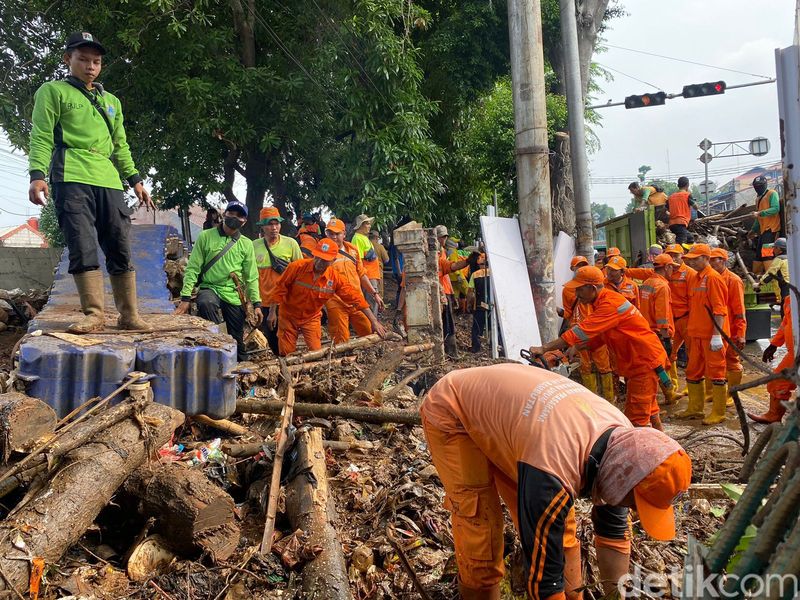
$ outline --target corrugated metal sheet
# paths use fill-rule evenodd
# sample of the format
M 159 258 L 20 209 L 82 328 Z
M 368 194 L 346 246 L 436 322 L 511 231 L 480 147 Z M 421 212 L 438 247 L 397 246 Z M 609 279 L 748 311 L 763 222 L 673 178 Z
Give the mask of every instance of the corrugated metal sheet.
M 102 343 L 89 346 L 78 346 L 47 335 L 28 338 L 20 349 L 19 378 L 27 382 L 27 394 L 41 399 L 53 407 L 61 417 L 94 396 L 105 396 L 116 388 L 130 371 L 137 370 L 154 375 L 152 382 L 155 400 L 178 409 L 189 415 L 204 414 L 217 418 L 229 416 L 235 410 L 236 382 L 232 372 L 236 365 L 236 347 L 231 337 L 219 334 L 216 325 L 195 317 L 171 315 L 174 309 L 166 283 L 164 246 L 167 238 L 178 233 L 173 227 L 161 225 L 137 225 L 132 228 L 133 263 L 136 270 L 140 311 L 145 319 L 157 331 L 145 334 L 89 335 Z M 62 331 L 79 316 L 79 298 L 72 278 L 67 272 L 68 263 L 66 251 L 59 264 L 53 289 L 47 305 L 31 324 L 28 331 Z M 116 315 L 109 282 L 106 277 L 106 302 L 108 326 L 113 327 Z

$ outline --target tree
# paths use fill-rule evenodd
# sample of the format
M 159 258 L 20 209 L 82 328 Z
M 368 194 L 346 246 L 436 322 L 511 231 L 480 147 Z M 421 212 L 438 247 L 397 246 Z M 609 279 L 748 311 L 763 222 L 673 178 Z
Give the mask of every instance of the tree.
M 594 238 L 598 241 L 605 241 L 605 229 L 598 229 L 596 226 L 609 220 L 614 218 L 616 216 L 613 208 L 603 203 L 591 203 L 592 218 L 594 226 Z
M 46 239 L 49 246 L 55 248 L 60 248 L 65 246 L 65 240 L 57 218 L 54 202 L 50 201 L 45 204 L 40 213 L 39 227 Z
M 246 204 L 256 215 L 268 194 L 284 216 L 301 212 L 303 206 L 325 205 L 344 215 L 368 211 L 382 217 L 407 211 L 424 220 L 444 188 L 440 174 L 444 153 L 431 137 L 429 124 L 437 108 L 421 91 L 424 75 L 410 33 L 426 22 L 426 10 L 399 0 L 303 0 L 288 3 L 259 0 L 232 0 L 222 3 L 187 3 L 171 0 L 138 3 L 112 0 L 99 11 L 95 2 L 77 0 L 54 9 L 47 0 L 11 0 L 0 5 L 0 26 L 5 34 L 0 46 L 0 68 L 7 76 L 0 97 L 0 122 L 16 147 L 27 148 L 32 94 L 41 83 L 63 73 L 58 62 L 67 32 L 88 28 L 112 50 L 101 80 L 122 99 L 130 142 L 139 169 L 150 177 L 162 207 L 184 206 L 217 193 L 229 200 L 235 198 L 233 183 L 238 175 L 247 181 Z
M 640 182 L 640 183 L 644 183 L 647 173 L 652 170 L 652 167 L 647 165 L 643 165 L 639 167 L 638 172 L 638 178 Z

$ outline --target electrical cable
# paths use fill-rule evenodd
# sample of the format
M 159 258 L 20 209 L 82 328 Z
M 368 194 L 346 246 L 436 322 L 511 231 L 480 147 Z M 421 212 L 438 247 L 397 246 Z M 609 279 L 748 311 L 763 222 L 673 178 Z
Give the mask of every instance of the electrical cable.
M 601 67 L 608 70 L 613 71 L 631 79 L 649 86 L 655 88 L 660 91 L 664 91 L 663 87 L 648 82 L 630 75 L 619 70 L 601 63 L 597 62 L 596 64 Z
M 687 60 L 646 51 L 623 47 L 610 44 L 603 44 L 607 47 L 641 54 L 684 63 L 707 67 L 719 70 L 727 71 L 745 75 L 767 79 L 772 79 L 772 77 L 762 75 L 729 68 L 712 65 L 695 61 Z

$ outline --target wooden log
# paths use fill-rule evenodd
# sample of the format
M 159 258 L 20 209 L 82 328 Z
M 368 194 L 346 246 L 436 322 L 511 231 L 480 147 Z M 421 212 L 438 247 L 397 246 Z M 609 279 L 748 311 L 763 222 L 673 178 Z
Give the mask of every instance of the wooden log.
M 330 354 L 335 355 L 340 354 L 354 350 L 368 347 L 379 343 L 383 341 L 377 334 L 372 334 L 367 336 L 355 338 L 341 344 L 330 347 L 323 348 L 319 350 L 308 352 L 304 354 L 286 357 L 286 361 L 289 365 L 318 360 L 328 356 Z
M 276 449 L 269 492 L 265 524 L 260 547 L 261 554 L 268 554 L 271 550 L 272 546 L 275 521 L 277 514 L 277 507 L 280 494 L 280 483 L 284 453 L 288 445 L 289 432 L 288 428 L 292 421 L 295 401 L 294 389 L 286 365 L 282 364 L 288 385 L 286 403 L 280 403 L 281 424 L 275 435 Z
M 297 403 L 294 406 L 294 414 L 300 416 L 323 417 L 341 417 L 362 422 L 379 424 L 388 423 L 395 423 L 413 425 L 421 425 L 421 419 L 418 411 L 387 408 L 379 408 L 345 405 Z M 237 413 L 247 413 L 276 415 L 280 414 L 284 404 L 279 401 L 262 400 L 255 398 L 244 398 L 237 401 Z
M 57 417 L 54 410 L 41 400 L 29 397 L 21 393 L 13 391 L 0 395 L 0 450 L 5 463 L 12 452 L 30 451 L 37 441 L 54 433 Z
M 143 516 L 156 518 L 155 530 L 167 540 L 170 547 L 183 556 L 193 557 L 206 552 L 216 561 L 229 559 L 239 542 L 239 527 L 235 524 L 234 501 L 227 493 L 208 479 L 201 470 L 197 470 L 172 463 L 161 465 L 152 462 L 137 469 L 125 482 L 125 490 L 140 499 L 139 509 Z
M 365 392 L 370 394 L 380 389 L 384 382 L 400 365 L 405 357 L 404 353 L 399 351 L 399 348 L 393 347 L 379 360 L 372 365 L 355 390 L 357 392 Z
M 50 480 L 42 491 L 0 523 L 0 589 L 9 590 L 12 585 L 18 592 L 27 591 L 30 573 L 30 562 L 24 559 L 26 553 L 43 558 L 48 565 L 57 562 L 68 548 L 78 541 L 129 474 L 146 460 L 150 454 L 169 440 L 173 432 L 185 419 L 181 412 L 159 404 L 151 403 L 144 408 L 141 421 L 129 418 L 110 427 L 93 441 L 69 453 L 65 458 L 66 464 Z M 25 544 L 24 550 L 17 549 L 19 538 Z
M 223 443 L 220 448 L 225 454 L 234 458 L 244 458 L 254 456 L 260 453 L 264 445 L 271 449 L 275 449 L 274 441 L 270 441 L 265 444 L 253 443 L 245 444 L 237 444 Z M 335 451 L 364 450 L 370 450 L 380 447 L 380 444 L 367 441 L 356 440 L 350 441 L 323 440 L 323 448 Z
M 309 544 L 322 547 L 322 552 L 304 566 L 302 573 L 302 588 L 308 598 L 325 598 L 329 600 L 351 600 L 352 596 L 341 542 L 334 526 L 336 511 L 334 501 L 329 489 L 321 431 L 318 427 L 298 433 L 295 472 L 300 474 L 286 484 L 286 513 L 293 528 L 303 530 L 309 537 Z M 309 471 L 314 477 L 301 475 Z
M 196 415 L 190 418 L 198 423 L 212 427 L 235 436 L 254 436 L 253 432 L 243 426 L 226 419 L 213 419 L 205 415 Z

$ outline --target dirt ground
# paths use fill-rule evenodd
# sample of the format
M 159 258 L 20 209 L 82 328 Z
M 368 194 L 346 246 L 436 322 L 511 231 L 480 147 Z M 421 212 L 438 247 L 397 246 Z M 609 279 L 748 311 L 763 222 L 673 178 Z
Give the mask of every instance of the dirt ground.
M 374 442 L 377 447 L 368 451 L 326 452 L 329 479 L 336 503 L 340 536 L 350 571 L 351 588 L 355 598 L 419 598 L 412 579 L 416 578 L 432 600 L 456 599 L 456 570 L 448 512 L 442 506 L 444 491 L 431 463 L 422 428 L 396 425 L 370 425 L 333 418 L 324 436 L 331 439 L 354 439 Z M 298 598 L 299 567 L 287 568 L 276 554 L 264 557 L 252 552 L 261 539 L 265 483 L 271 470 L 271 461 L 262 456 L 200 465 L 210 477 L 234 497 L 243 534 L 238 552 L 227 562 L 215 565 L 204 559 L 175 560 L 165 572 L 141 584 L 132 584 L 124 574 L 125 555 L 137 535 L 146 527 L 124 494 L 119 494 L 77 546 L 59 563 L 48 570 L 42 598 L 58 598 L 67 593 L 77 597 L 114 598 L 164 598 L 174 600 L 269 598 Z M 676 508 L 679 536 L 668 544 L 647 539 L 634 521 L 632 567 L 645 574 L 658 574 L 667 590 L 681 584 L 676 573 L 682 568 L 688 534 L 704 542 L 720 527 L 732 502 L 685 499 Z M 680 441 L 693 459 L 693 482 L 734 482 L 742 462 L 741 448 L 733 439 L 741 438 L 735 413 L 721 426 L 704 427 L 698 421 L 679 421 L 671 416 L 685 406 L 685 399 L 663 411 L 667 432 Z M 470 315 L 456 316 L 461 358 L 433 365 L 430 353 L 408 357 L 384 384 L 384 390 L 423 366 L 431 368 L 396 397 L 381 404 L 385 406 L 414 409 L 425 390 L 448 370 L 491 363 L 488 347 L 476 355 L 464 351 L 469 345 Z M 357 361 L 332 371 L 306 373 L 298 384 L 320 390 L 317 400 L 344 402 L 373 365 L 379 364 L 391 350 L 379 347 L 359 352 Z M 577 502 L 587 596 L 601 598 L 599 577 L 593 565 L 593 536 L 587 501 Z M 503 587 L 503 598 L 524 598 L 523 567 L 517 537 L 509 520 L 506 530 L 507 577 Z M 266 438 L 274 432 L 274 419 L 253 415 L 233 418 Z M 191 443 L 218 437 L 220 432 L 193 424 L 185 427 L 176 440 Z M 741 394 L 746 410 L 764 411 L 767 393 L 761 388 Z M 8 368 L 8 355 L 19 334 L 6 332 L 0 338 L 0 369 Z M 269 395 L 268 385 L 241 382 L 241 395 Z M 765 344 L 749 344 L 746 353 L 758 361 Z M 412 570 L 407 569 L 389 538 L 395 539 Z M 283 536 L 291 534 L 287 522 L 279 520 L 276 527 Z M 761 375 L 746 364 L 744 381 Z M 753 440 L 763 426 L 751 425 Z M 382 317 L 388 326 L 392 321 L 392 310 Z M 377 395 L 370 403 L 378 405 L 383 401 Z M 394 294 L 387 288 L 386 298 L 393 300 Z

